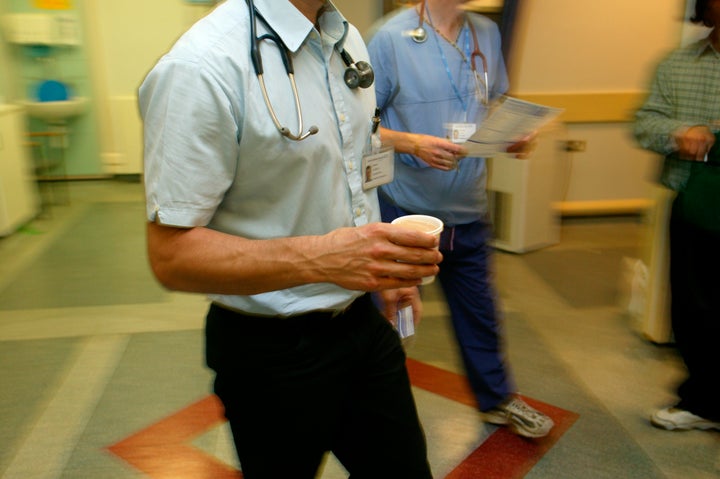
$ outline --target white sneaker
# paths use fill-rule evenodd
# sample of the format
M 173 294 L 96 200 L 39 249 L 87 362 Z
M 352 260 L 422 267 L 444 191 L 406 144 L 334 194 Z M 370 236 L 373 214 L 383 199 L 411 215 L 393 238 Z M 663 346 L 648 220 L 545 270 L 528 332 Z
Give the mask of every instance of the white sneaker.
M 669 430 L 673 430 L 677 429 L 682 430 L 698 429 L 703 430 L 713 429 L 720 430 L 720 422 L 716 422 L 708 420 L 685 410 L 673 407 L 669 407 L 655 412 L 651 417 L 651 423 L 655 426 Z
M 512 397 L 511 399 L 491 410 L 482 413 L 485 421 L 492 424 L 501 425 L 507 425 L 514 433 L 524 437 L 533 438 L 545 437 L 555 425 L 551 418 L 530 406 L 518 397 Z

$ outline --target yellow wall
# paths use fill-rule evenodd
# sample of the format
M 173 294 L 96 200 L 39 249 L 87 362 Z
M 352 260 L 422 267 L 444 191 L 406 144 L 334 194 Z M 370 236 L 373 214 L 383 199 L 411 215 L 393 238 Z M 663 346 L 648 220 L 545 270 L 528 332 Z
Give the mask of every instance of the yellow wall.
M 15 87 L 15 72 L 11 62 L 9 44 L 5 42 L 2 29 L 0 27 L 0 69 L 3 73 L 0 77 L 0 105 L 6 102 L 8 98 L 14 97 Z M 0 4 L 0 16 L 6 13 L 5 6 L 1 1 Z
M 364 0 L 360 1 L 354 0 L 333 0 L 333 2 L 349 21 L 355 25 L 361 33 L 367 32 L 374 22 L 382 16 L 382 0 Z
M 631 135 L 633 112 L 643 101 L 648 83 L 658 60 L 670 50 L 679 45 L 683 26 L 684 2 L 677 0 L 605 0 L 601 2 L 569 0 L 521 0 L 510 63 L 511 94 L 533 101 L 563 108 L 565 112 L 559 119 L 565 123 L 566 139 L 585 142 L 586 151 L 566 153 L 565 168 L 557 173 L 562 176 L 560 183 L 565 185 L 560 197 L 567 209 L 592 211 L 594 207 L 603 210 L 609 204 L 646 205 L 637 199 L 649 198 L 652 183 L 656 180 L 659 159 L 656 155 L 639 149 Z
M 683 9 L 682 3 L 677 0 L 614 0 L 592 1 L 562 0 L 523 0 L 518 15 L 516 41 L 511 64 L 513 90 L 530 93 L 634 92 L 645 88 L 649 66 L 657 60 L 660 54 L 676 46 L 679 42 Z

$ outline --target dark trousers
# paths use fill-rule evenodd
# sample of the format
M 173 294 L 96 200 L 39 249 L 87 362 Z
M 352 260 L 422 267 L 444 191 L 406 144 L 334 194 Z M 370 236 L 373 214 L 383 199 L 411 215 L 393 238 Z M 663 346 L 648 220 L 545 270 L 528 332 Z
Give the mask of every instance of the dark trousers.
M 424 435 L 418 417 L 405 364 L 405 355 L 396 332 L 366 295 L 359 299 L 343 314 L 333 317 L 327 313 L 313 313 L 286 319 L 248 316 L 213 305 L 208 312 L 206 331 L 207 363 L 216 372 L 215 391 L 224 405 L 245 479 L 314 478 L 326 452 L 331 451 L 355 479 L 399 478 L 431 478 Z
M 445 228 L 440 237 L 440 250 L 443 256 L 438 279 L 443 290 L 451 315 L 452 323 L 461 354 L 467 378 L 474 393 L 480 410 L 486 411 L 495 407 L 513 393 L 515 388 L 503 352 L 503 339 L 499 314 L 496 308 L 496 295 L 491 280 L 490 266 L 491 254 L 490 242 L 492 231 L 491 224 L 479 221 Z M 381 197 L 380 201 L 382 220 L 390 223 L 394 218 L 410 213 L 390 204 Z
M 677 348 L 687 368 L 687 377 L 678 389 L 679 407 L 709 420 L 720 421 L 720 412 L 717 391 L 720 375 L 720 350 L 717 343 L 720 338 L 720 235 L 694 226 L 684 220 L 675 206 L 672 211 L 670 223 L 670 275 L 671 297 L 671 321 Z M 673 205 L 683 200 L 681 192 Z
M 496 295 L 491 280 L 490 266 L 491 250 L 489 242 L 492 233 L 490 224 L 480 222 L 456 226 L 441 239 L 441 250 L 443 257 L 438 278 L 446 299 L 468 379 L 477 399 L 479 409 L 485 411 L 496 407 L 513 393 L 515 388 L 504 355 L 504 344 L 500 318 L 496 303 Z

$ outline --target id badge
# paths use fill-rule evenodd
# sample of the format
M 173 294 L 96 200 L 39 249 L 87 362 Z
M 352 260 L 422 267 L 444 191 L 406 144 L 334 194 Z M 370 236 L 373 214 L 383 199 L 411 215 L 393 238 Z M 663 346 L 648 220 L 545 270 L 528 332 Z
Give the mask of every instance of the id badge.
M 378 152 L 364 155 L 362 159 L 363 183 L 363 190 L 368 190 L 391 182 L 394 177 L 394 149 L 391 147 L 380 148 Z
M 446 131 L 447 139 L 455 143 L 465 143 L 475 132 L 478 126 L 474 123 L 449 123 L 445 125 Z

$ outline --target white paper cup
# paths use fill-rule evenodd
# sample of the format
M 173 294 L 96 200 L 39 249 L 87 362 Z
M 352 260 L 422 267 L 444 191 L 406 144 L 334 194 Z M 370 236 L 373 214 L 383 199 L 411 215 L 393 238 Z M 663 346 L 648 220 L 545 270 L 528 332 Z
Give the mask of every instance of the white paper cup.
M 435 217 L 427 215 L 414 214 L 399 217 L 393 220 L 391 224 L 397 225 L 434 235 L 439 238 L 444 226 L 442 221 Z M 421 284 L 425 285 L 433 282 L 435 278 L 434 276 L 429 276 L 427 277 L 423 277 Z

